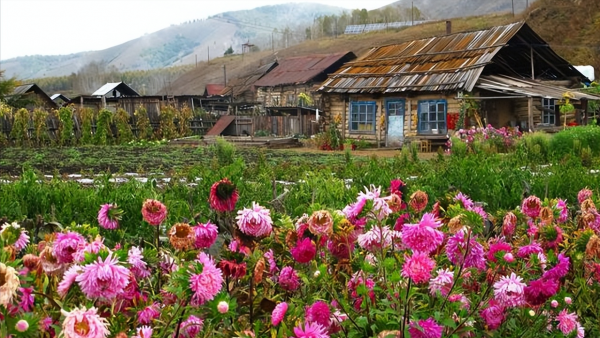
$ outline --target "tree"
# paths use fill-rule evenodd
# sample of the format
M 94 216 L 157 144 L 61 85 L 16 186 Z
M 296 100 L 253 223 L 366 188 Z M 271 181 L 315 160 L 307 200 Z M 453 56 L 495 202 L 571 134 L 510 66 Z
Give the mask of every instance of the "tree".
M 230 55 L 234 53 L 234 51 L 231 45 L 224 53 L 224 55 Z

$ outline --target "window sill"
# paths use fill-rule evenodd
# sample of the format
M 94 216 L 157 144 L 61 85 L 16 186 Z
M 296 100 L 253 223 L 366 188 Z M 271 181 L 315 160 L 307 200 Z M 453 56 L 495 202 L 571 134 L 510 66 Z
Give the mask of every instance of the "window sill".
M 359 134 L 367 135 L 373 135 L 377 133 L 374 131 L 349 131 L 350 135 L 351 134 L 361 135 Z

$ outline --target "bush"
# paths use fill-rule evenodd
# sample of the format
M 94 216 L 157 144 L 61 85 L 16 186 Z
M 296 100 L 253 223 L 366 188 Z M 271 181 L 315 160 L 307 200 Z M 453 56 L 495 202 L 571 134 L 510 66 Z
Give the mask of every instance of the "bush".
M 548 161 L 551 153 L 551 148 L 550 144 L 552 139 L 551 135 L 544 132 L 537 132 L 533 133 L 526 133 L 518 143 L 517 150 L 521 155 L 527 162 L 539 163 Z
M 580 150 L 589 147 L 592 152 L 592 154 L 596 156 L 600 154 L 600 134 L 600 127 L 596 126 L 578 126 L 563 130 L 554 135 L 550 143 L 551 148 L 555 158 L 561 158 L 568 154 L 574 153 L 579 156 Z

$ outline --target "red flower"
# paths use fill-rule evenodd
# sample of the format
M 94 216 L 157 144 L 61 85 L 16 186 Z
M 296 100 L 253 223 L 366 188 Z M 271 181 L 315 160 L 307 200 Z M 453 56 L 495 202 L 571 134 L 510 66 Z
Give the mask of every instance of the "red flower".
M 239 195 L 235 185 L 230 181 L 226 178 L 214 183 L 211 188 L 209 199 L 209 202 L 212 209 L 219 212 L 229 212 L 234 210 L 239 197 Z

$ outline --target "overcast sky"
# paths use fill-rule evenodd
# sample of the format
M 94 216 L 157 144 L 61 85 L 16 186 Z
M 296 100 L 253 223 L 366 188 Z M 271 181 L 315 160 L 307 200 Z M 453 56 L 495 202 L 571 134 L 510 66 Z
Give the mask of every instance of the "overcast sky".
M 308 2 L 319 3 L 351 9 L 358 8 L 375 9 L 394 2 L 393 0 L 217 0 L 0 0 L 0 60 L 27 55 L 49 55 L 68 54 L 85 51 L 105 49 L 175 24 L 195 19 L 202 19 L 212 15 L 228 11 L 251 9 L 257 7 L 292 2 Z

